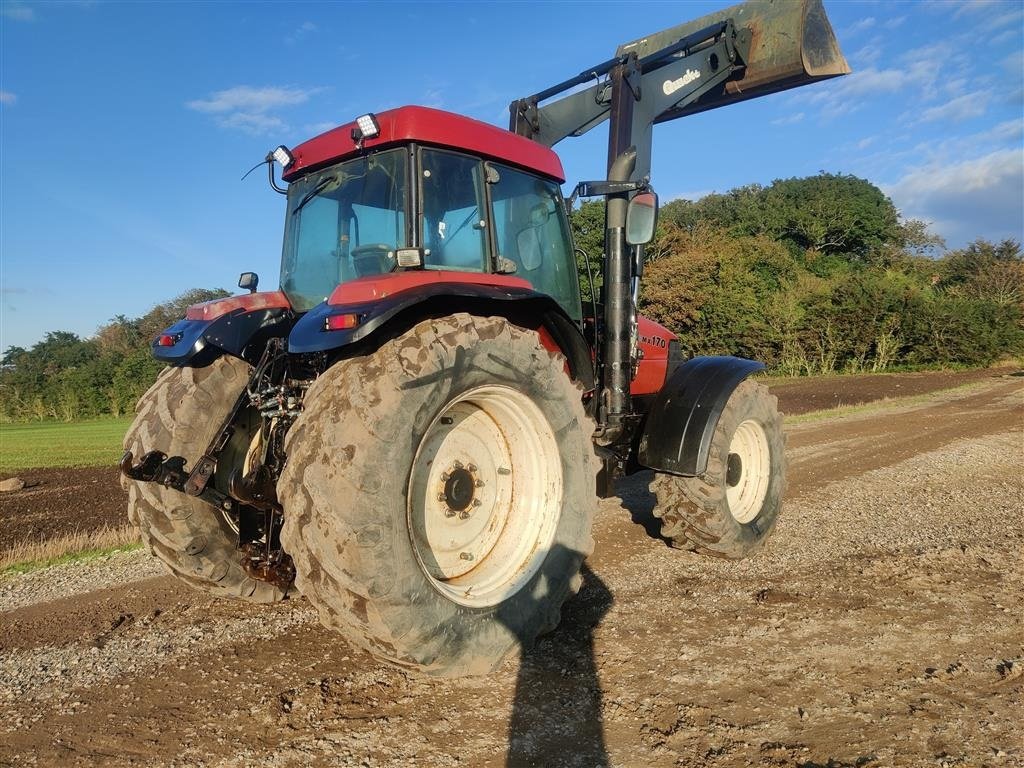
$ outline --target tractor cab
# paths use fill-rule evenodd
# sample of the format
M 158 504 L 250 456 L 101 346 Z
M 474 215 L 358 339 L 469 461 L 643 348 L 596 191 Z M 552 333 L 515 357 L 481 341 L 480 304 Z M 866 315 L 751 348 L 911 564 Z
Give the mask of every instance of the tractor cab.
M 278 156 L 285 162 L 283 177 L 289 183 L 280 287 L 296 311 L 305 312 L 327 300 L 338 285 L 416 270 L 485 275 L 515 275 L 538 292 L 552 297 L 574 322 L 581 321 L 580 295 L 571 236 L 560 186 L 564 175 L 554 152 L 501 129 L 450 113 L 419 107 L 402 107 L 334 129 Z

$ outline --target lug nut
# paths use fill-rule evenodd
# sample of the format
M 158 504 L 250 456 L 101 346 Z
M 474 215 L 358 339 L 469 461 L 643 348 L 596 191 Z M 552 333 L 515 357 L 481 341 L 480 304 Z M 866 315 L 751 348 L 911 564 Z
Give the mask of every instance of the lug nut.
M 464 468 L 463 464 L 460 461 L 456 460 L 453 465 L 455 469 L 462 469 Z
M 450 474 L 447 472 L 442 472 L 440 479 L 444 482 L 447 482 L 450 478 Z
M 482 504 L 481 500 L 477 498 L 473 498 L 473 506 L 476 507 L 480 507 Z
M 477 470 L 477 466 L 471 463 L 467 466 L 467 470 L 470 472 L 476 472 Z
M 447 496 L 443 493 L 439 493 L 437 497 L 438 502 L 442 502 L 446 501 Z
M 483 480 L 479 479 L 478 478 L 475 482 L 475 487 L 480 488 L 484 486 L 485 484 Z
M 454 510 L 450 508 L 446 508 L 445 512 L 445 516 L 448 518 L 454 517 L 456 514 L 455 510 Z
M 459 515 L 460 519 L 464 520 L 469 518 L 471 514 L 467 511 L 465 510 L 459 513 Z

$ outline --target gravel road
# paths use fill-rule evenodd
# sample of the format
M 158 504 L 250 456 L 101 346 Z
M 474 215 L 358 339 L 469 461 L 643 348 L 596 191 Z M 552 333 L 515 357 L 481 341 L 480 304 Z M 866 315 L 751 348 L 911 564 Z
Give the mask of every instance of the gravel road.
M 1024 766 L 1024 477 L 1024 390 L 1019 379 L 1008 378 L 908 405 L 898 402 L 847 417 L 802 423 L 788 430 L 791 483 L 783 518 L 766 552 L 751 560 L 733 564 L 671 550 L 655 535 L 645 474 L 623 482 L 620 498 L 602 502 L 583 593 L 566 607 L 561 627 L 493 676 L 454 681 L 421 679 L 376 663 L 322 627 L 302 599 L 267 608 L 209 600 L 164 576 L 140 553 L 30 574 L 0 585 L 0 765 L 349 766 L 677 766 Z

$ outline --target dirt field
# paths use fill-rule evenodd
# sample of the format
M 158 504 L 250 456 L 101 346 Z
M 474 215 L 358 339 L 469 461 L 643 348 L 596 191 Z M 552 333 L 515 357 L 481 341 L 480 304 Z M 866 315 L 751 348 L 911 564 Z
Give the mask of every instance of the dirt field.
M 800 423 L 789 430 L 790 484 L 783 519 L 766 553 L 737 565 L 670 550 L 652 531 L 647 475 L 635 476 L 601 506 L 584 591 L 566 607 L 561 628 L 490 678 L 449 681 L 416 678 L 378 664 L 318 625 L 313 611 L 300 599 L 269 609 L 208 600 L 161 575 L 143 553 L 117 556 L 102 564 L 57 567 L 0 584 L 0 765 L 426 766 L 829 766 L 1024 766 L 1024 477 L 1024 381 L 1007 376 L 910 404 L 898 402 L 845 417 Z M 793 414 L 795 400 L 781 387 L 783 409 Z

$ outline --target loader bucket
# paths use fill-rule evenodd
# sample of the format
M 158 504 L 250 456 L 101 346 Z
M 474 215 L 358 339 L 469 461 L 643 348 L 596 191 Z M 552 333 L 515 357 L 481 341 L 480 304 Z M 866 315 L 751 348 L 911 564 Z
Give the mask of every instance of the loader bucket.
M 846 74 L 851 71 L 838 45 L 833 31 L 820 0 L 749 0 L 743 3 L 620 46 L 616 55 L 621 56 L 635 50 L 640 59 L 668 46 L 686 36 L 732 17 L 737 29 L 748 28 L 752 38 L 745 68 L 739 76 L 727 82 L 723 89 L 707 94 L 698 101 L 680 109 L 667 112 L 659 118 L 659 122 L 796 87 L 820 80 Z

